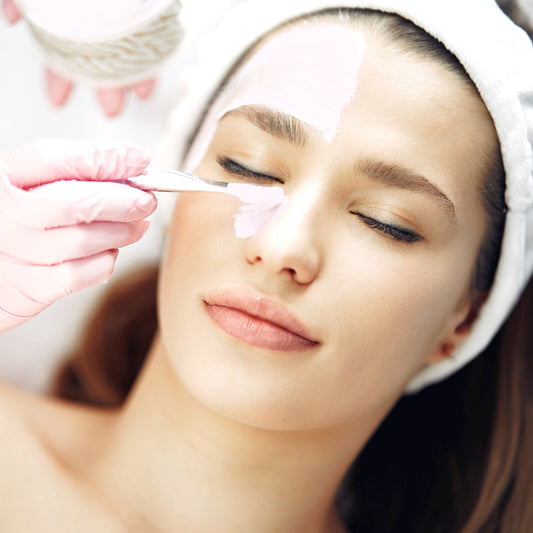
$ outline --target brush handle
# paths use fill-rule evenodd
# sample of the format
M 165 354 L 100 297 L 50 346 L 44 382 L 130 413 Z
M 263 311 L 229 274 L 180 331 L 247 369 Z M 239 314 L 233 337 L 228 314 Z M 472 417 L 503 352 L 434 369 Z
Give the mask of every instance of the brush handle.
M 180 171 L 174 170 L 160 169 L 149 166 L 143 174 L 127 180 L 128 183 L 144 190 L 160 192 L 221 192 L 228 193 L 228 183 L 211 180 Z

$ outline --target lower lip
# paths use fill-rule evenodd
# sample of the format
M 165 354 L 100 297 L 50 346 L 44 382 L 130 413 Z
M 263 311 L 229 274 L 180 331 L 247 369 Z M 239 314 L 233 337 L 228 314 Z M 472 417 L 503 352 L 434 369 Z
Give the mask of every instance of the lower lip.
M 231 307 L 206 304 L 205 308 L 210 319 L 223 331 L 230 336 L 252 346 L 275 351 L 292 352 L 296 351 L 301 352 L 314 348 L 318 343 L 306 339 L 286 329 Z

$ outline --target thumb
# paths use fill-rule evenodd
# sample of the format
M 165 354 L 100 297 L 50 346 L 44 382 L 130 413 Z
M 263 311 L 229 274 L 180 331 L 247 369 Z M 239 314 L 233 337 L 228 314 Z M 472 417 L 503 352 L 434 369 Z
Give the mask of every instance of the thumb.
M 20 188 L 27 189 L 58 180 L 69 179 L 107 181 L 116 181 L 139 175 L 146 167 L 150 161 L 150 157 L 146 149 L 129 143 L 117 141 L 97 141 L 54 139 L 44 139 L 31 144 L 12 148 L 0 154 L 0 170 L 8 176 L 11 183 Z

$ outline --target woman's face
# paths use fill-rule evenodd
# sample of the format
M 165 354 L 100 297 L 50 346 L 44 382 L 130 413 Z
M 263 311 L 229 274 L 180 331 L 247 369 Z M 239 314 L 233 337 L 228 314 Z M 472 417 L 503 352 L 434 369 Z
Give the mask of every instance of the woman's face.
M 438 64 L 384 46 L 379 38 L 363 29 L 359 35 L 361 62 L 351 96 L 340 110 L 333 136 L 302 112 L 297 100 L 291 113 L 291 99 L 312 89 L 303 85 L 294 91 L 294 78 L 282 73 L 291 51 L 273 46 L 268 55 L 276 64 L 275 92 L 292 81 L 282 106 L 268 105 L 263 97 L 235 95 L 236 105 L 215 122 L 214 133 L 194 172 L 213 179 L 282 187 L 290 200 L 282 214 L 254 236 L 244 240 L 234 236 L 233 219 L 240 202 L 224 195 L 184 194 L 177 201 L 160 283 L 160 324 L 163 347 L 179 379 L 194 397 L 215 411 L 251 425 L 276 429 L 307 429 L 356 422 L 385 414 L 411 379 L 422 367 L 446 356 L 465 334 L 464 322 L 470 307 L 469 284 L 486 224 L 479 188 L 496 142 L 492 123 L 483 105 L 458 76 Z M 322 87 L 313 104 L 324 110 L 339 94 L 338 83 Z M 282 34 L 301 44 L 314 35 L 292 29 Z M 301 80 L 322 75 L 313 64 L 313 72 L 301 72 Z M 325 21 L 316 27 L 339 28 Z M 254 66 L 255 55 L 247 65 Z

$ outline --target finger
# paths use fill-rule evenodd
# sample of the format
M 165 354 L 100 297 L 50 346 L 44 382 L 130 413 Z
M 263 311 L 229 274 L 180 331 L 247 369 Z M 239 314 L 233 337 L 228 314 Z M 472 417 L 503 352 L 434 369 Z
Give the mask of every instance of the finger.
M 122 180 L 142 173 L 150 161 L 150 156 L 146 149 L 132 144 L 120 141 L 98 141 L 51 139 L 44 139 L 28 145 L 14 147 L 0 155 L 0 170 L 4 171 L 13 185 L 26 189 L 50 182 L 62 179 L 75 179 L 108 181 Z
M 12 24 L 16 22 L 22 17 L 20 12 L 12 0 L 2 0 L 2 9 L 4 16 L 8 22 Z
M 11 314 L 0 307 L 0 332 L 3 332 L 13 328 L 29 320 L 29 318 L 25 317 L 19 317 Z
M 106 116 L 110 118 L 116 116 L 122 108 L 125 96 L 125 89 L 121 86 L 116 88 L 101 88 L 97 89 L 97 95 L 101 106 Z
M 148 98 L 152 93 L 155 87 L 156 83 L 156 78 L 153 78 L 136 83 L 133 87 L 135 92 L 139 98 L 144 99 Z
M 46 77 L 46 83 L 48 95 L 51 102 L 54 106 L 60 107 L 66 102 L 73 86 L 72 82 L 56 73 L 49 68 L 47 68 L 45 73 Z
M 109 250 L 91 257 L 62 263 L 54 266 L 41 266 L 20 264 L 0 255 L 0 307 L 4 312 L 17 318 L 28 318 L 34 316 L 59 298 L 78 291 L 107 281 L 112 274 L 118 250 Z
M 44 229 L 55 228 L 96 221 L 119 222 L 131 222 L 145 219 L 156 209 L 157 201 L 154 195 L 131 186 L 113 182 L 59 181 L 43 185 L 27 191 L 12 187 L 7 188 L 0 196 L 0 213 L 14 223 L 27 228 Z
M 118 248 L 134 243 L 141 238 L 148 228 L 150 222 L 145 220 L 128 223 L 120 223 L 98 222 L 47 230 L 39 230 L 17 226 L 6 219 L 0 219 L 0 249 L 4 255 L 29 264 L 50 266 L 63 262 L 88 257 L 106 250 Z

